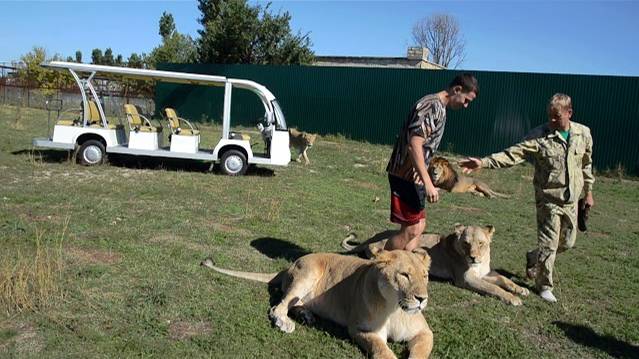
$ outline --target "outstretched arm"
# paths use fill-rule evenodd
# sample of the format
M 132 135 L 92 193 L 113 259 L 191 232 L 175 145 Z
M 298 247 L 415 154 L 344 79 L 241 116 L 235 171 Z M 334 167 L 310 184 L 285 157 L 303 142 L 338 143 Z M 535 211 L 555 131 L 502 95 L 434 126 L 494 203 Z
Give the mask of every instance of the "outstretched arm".
M 460 167 L 461 166 L 464 173 L 469 173 L 480 168 L 504 168 L 513 166 L 524 162 L 527 155 L 539 152 L 539 146 L 537 141 L 533 139 L 534 140 L 527 140 L 512 146 L 501 152 L 490 155 L 481 159 L 470 157 L 459 162 Z

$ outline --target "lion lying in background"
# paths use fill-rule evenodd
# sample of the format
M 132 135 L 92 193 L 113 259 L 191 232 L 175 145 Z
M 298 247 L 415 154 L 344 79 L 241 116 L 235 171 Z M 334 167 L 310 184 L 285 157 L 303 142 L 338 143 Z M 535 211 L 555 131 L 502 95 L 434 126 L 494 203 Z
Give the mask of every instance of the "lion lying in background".
M 485 227 L 456 225 L 453 233 L 443 236 L 432 234 L 422 234 L 419 247 L 426 249 L 431 258 L 431 264 L 429 274 L 434 277 L 446 280 L 452 280 L 456 286 L 501 299 L 505 303 L 517 306 L 522 304 L 521 299 L 512 293 L 524 296 L 529 294 L 528 290 L 519 286 L 507 278 L 490 269 L 490 245 L 494 232 L 494 226 Z M 384 247 L 390 235 L 385 238 L 373 238 L 361 244 L 354 243 L 352 234 L 342 242 L 342 247 L 347 250 L 349 254 L 361 253 L 367 256 Z
M 307 150 L 313 146 L 317 136 L 316 134 L 311 134 L 298 130 L 294 128 L 289 128 L 289 144 L 291 148 L 295 148 L 298 150 L 299 154 L 295 161 L 300 162 L 301 157 L 304 157 L 306 165 L 310 164 L 307 154 Z
M 428 168 L 428 172 L 435 187 L 440 188 L 455 193 L 471 192 L 471 193 L 491 198 L 496 197 L 505 198 L 509 198 L 509 196 L 494 191 L 485 183 L 475 178 L 458 175 L 448 160 L 442 157 L 435 157 L 432 160 Z
M 388 338 L 394 341 L 409 341 L 410 358 L 425 358 L 429 356 L 433 345 L 433 335 L 422 313 L 427 303 L 428 272 L 430 261 L 425 251 L 418 249 L 413 252 L 403 251 L 374 251 L 372 261 L 352 256 L 324 253 L 309 254 L 298 259 L 286 270 L 277 273 L 267 274 L 232 271 L 216 267 L 210 258 L 203 261 L 202 265 L 228 275 L 273 284 L 280 284 L 285 295 L 280 303 L 271 309 L 269 315 L 274 324 L 288 334 L 295 329 L 295 324 L 288 316 L 289 311 L 296 313 L 306 322 L 313 322 L 313 313 L 347 327 L 351 337 L 373 358 L 396 358 L 386 343 Z

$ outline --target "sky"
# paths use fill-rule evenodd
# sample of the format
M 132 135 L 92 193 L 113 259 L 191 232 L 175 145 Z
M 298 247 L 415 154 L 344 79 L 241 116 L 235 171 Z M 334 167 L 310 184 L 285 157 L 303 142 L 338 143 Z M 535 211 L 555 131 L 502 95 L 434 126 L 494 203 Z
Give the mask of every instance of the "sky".
M 466 59 L 458 68 L 473 70 L 639 76 L 639 1 L 610 1 L 271 1 L 272 12 L 287 11 L 292 15 L 291 26 L 295 32 L 309 33 L 315 55 L 350 56 L 378 56 L 405 57 L 407 48 L 413 44 L 411 30 L 416 21 L 435 13 L 451 14 L 458 20 L 466 45 Z M 178 31 L 196 37 L 201 26 L 197 21 L 200 16 L 196 1 L 8 1 L 0 0 L 0 63 L 16 60 L 36 46 L 43 46 L 49 54 L 58 53 L 64 57 L 75 55 L 76 50 L 83 51 L 83 62 L 89 62 L 92 48 L 112 48 L 115 55 L 122 54 L 125 59 L 132 53 L 148 53 L 161 42 L 158 32 L 158 21 L 164 10 L 173 14 Z M 267 2 L 250 1 L 263 5 Z

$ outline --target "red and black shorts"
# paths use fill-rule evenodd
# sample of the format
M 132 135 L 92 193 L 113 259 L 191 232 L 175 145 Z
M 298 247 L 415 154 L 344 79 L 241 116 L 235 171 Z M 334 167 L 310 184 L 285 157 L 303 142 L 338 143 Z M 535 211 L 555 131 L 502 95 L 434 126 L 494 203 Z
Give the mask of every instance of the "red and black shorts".
M 418 223 L 420 220 L 425 218 L 425 189 L 423 185 L 416 184 L 412 181 L 408 181 L 402 178 L 390 174 L 388 175 L 391 192 L 391 213 L 390 218 L 391 222 L 406 225 L 412 225 Z

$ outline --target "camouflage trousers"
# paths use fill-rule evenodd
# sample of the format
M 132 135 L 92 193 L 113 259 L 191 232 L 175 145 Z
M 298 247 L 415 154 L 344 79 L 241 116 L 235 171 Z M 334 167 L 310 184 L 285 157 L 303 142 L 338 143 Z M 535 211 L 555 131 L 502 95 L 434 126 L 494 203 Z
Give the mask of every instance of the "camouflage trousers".
M 557 254 L 573 247 L 576 241 L 577 227 L 577 204 L 558 205 L 551 203 L 537 203 L 537 218 L 538 240 L 538 247 L 532 250 L 527 253 L 528 265 L 536 265 L 536 287 L 540 290 L 548 289 L 552 291 L 553 285 L 552 277 L 555 259 Z

